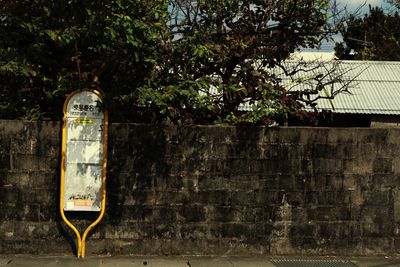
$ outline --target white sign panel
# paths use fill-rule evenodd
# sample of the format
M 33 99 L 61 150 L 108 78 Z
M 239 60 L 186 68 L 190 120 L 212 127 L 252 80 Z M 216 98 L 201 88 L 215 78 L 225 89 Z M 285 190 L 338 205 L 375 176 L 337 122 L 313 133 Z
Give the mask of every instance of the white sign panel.
M 101 101 L 100 96 L 92 91 L 81 91 L 76 93 L 70 98 L 65 111 L 66 115 L 66 138 L 64 171 L 64 211 L 101 211 L 102 191 L 103 163 L 104 123 L 105 117 L 99 106 Z

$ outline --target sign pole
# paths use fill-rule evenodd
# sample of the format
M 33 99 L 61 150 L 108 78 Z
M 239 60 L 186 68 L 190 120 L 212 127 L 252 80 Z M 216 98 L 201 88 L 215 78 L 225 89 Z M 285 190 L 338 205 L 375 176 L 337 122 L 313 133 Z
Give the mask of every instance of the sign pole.
M 100 92 L 95 90 L 85 89 L 72 92 L 67 98 L 64 104 L 64 113 L 62 135 L 62 151 L 61 170 L 60 193 L 60 211 L 61 217 L 68 227 L 72 229 L 76 236 L 77 240 L 77 257 L 81 258 L 85 257 L 85 242 L 90 231 L 100 222 L 104 215 L 106 202 L 106 179 L 107 157 L 108 125 L 108 113 L 102 111 L 101 106 L 102 96 Z M 66 217 L 65 211 L 99 212 L 98 218 L 86 228 L 82 236 L 79 231 Z
M 103 217 L 105 212 L 106 198 L 106 175 L 107 161 L 105 160 L 104 159 L 102 169 L 103 167 L 102 184 L 102 194 L 101 209 L 99 217 L 86 229 L 82 237 L 81 253 L 81 257 L 84 258 L 85 256 L 85 243 L 87 236 L 92 229 L 100 222 Z M 108 114 L 109 113 L 105 112 L 104 123 L 104 139 L 103 152 L 103 156 L 106 160 L 107 158 L 107 154 L 108 132 Z

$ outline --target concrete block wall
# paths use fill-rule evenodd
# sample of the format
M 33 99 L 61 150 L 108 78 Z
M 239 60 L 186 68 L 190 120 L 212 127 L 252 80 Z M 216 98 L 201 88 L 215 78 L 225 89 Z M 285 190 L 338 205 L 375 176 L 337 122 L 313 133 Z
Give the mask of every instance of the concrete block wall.
M 53 248 L 55 238 L 67 252 L 70 246 L 65 245 L 65 239 L 60 235 L 58 210 L 59 180 L 60 166 L 60 135 L 61 131 L 59 123 L 49 122 L 32 123 L 20 121 L 0 121 L 0 253 L 46 253 L 57 249 L 58 245 Z
M 129 124 L 113 124 L 109 131 L 106 216 L 87 241 L 87 254 L 140 255 L 269 255 L 292 254 L 341 255 L 381 255 L 396 254 L 400 246 L 400 129 L 314 128 L 281 128 L 210 126 L 174 127 Z M 58 210 L 61 132 L 60 123 L 44 122 L 0 121 L 0 253 L 69 254 L 75 249 L 73 235 L 61 221 Z M 92 213 L 69 213 L 70 218 L 82 229 L 96 215 Z

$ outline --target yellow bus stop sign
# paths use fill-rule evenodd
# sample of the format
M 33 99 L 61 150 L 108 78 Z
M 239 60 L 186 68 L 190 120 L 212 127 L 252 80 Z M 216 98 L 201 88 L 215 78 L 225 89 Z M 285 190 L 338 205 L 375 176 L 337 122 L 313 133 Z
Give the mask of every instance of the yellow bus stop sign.
M 60 210 L 62 218 L 65 222 L 75 233 L 77 237 L 78 257 L 85 257 L 85 242 L 88 232 L 104 217 L 106 192 L 105 186 L 106 176 L 107 154 L 107 141 L 108 119 L 107 112 L 104 112 L 101 107 L 102 99 L 101 93 L 95 90 L 84 89 L 73 92 L 67 98 L 64 104 L 63 132 L 62 133 L 62 156 L 60 196 Z M 99 216 L 96 221 L 91 224 L 81 236 L 79 232 L 65 216 L 65 211 L 76 211 L 99 212 Z

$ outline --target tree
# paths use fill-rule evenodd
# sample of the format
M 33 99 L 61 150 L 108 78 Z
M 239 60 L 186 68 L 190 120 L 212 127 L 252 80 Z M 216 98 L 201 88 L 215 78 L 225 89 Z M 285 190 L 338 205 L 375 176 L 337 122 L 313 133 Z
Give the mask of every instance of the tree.
M 341 30 L 341 33 L 343 37 L 343 42 L 337 44 L 335 48 L 336 55 L 341 59 L 377 60 L 396 61 L 400 60 L 400 16 L 398 12 L 390 13 L 385 13 L 383 9 L 376 7 L 374 8 L 370 7 L 369 13 L 360 18 L 361 17 L 350 16 Z
M 314 71 L 319 68 L 312 67 L 308 79 L 295 78 L 298 73 L 305 70 L 304 64 L 288 70 L 283 63 L 293 51 L 305 47 L 316 47 L 333 32 L 330 17 L 328 0 L 287 0 L 283 1 L 235 0 L 164 0 L 137 1 L 133 0 L 105 0 L 100 5 L 92 1 L 0 0 L 0 82 L 0 117 L 5 118 L 21 117 L 30 119 L 59 118 L 66 93 L 78 88 L 99 87 L 105 92 L 105 102 L 114 120 L 149 122 L 169 120 L 175 123 L 208 123 L 229 122 L 270 123 L 276 120 L 282 120 L 297 112 L 306 105 L 313 106 L 315 99 L 322 97 L 331 98 L 338 92 L 346 90 L 346 85 L 333 91 L 326 87 L 341 81 L 340 76 L 325 75 Z M 305 90 L 294 90 L 292 85 L 306 82 L 314 81 L 313 88 Z M 274 72 L 277 67 L 292 76 L 289 87 L 284 79 Z M 243 112 L 243 106 L 251 106 L 251 111 Z
M 25 0 L 0 0 L 0 117 L 33 119 L 44 118 L 55 119 L 60 118 L 63 103 L 66 93 L 85 87 L 99 87 L 105 91 L 107 103 L 113 114 L 113 118 L 120 119 L 134 114 L 138 109 L 131 97 L 135 90 L 149 79 L 148 74 L 156 63 L 167 16 L 167 2 L 156 0 L 141 1 L 127 0 L 107 0 L 102 2 L 73 0 L 65 1 Z M 133 106 L 127 109 L 126 105 Z M 130 102 L 126 100 L 129 96 Z
M 161 103 L 160 110 L 175 122 L 201 122 L 203 121 L 266 123 L 277 120 L 283 120 L 291 113 L 296 113 L 304 104 L 308 104 L 308 91 L 290 91 L 272 69 L 283 66 L 282 61 L 286 60 L 291 53 L 302 47 L 316 48 L 321 41 L 332 33 L 332 25 L 328 24 L 329 8 L 328 1 L 323 0 L 273 1 L 263 1 L 221 0 L 215 1 L 171 0 L 170 5 L 172 10 L 169 25 L 171 37 L 166 46 L 168 56 L 159 67 L 157 74 L 160 79 L 156 82 L 160 92 L 148 99 L 147 103 Z M 311 91 L 317 94 L 325 87 L 312 76 L 318 86 Z M 250 112 L 240 112 L 244 105 L 251 106 Z M 294 76 L 305 68 L 289 72 Z

